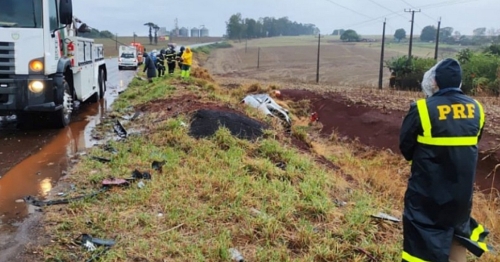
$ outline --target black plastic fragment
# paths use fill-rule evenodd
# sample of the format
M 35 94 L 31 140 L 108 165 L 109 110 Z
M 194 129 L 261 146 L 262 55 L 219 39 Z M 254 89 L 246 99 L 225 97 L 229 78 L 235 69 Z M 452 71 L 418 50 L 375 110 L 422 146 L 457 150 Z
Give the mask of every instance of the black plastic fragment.
M 123 126 L 120 122 L 121 121 L 117 120 L 116 121 L 113 127 L 116 134 L 121 138 L 126 138 L 128 134 L 127 133 L 127 132 Z
M 151 174 L 147 172 L 141 172 L 136 169 L 132 172 L 132 178 L 135 179 L 142 179 L 151 180 L 152 178 Z
M 98 161 L 102 163 L 107 163 L 111 162 L 111 159 L 104 158 L 95 156 L 90 157 L 94 160 Z
M 159 171 L 161 173 L 162 173 L 162 169 L 166 162 L 167 161 L 153 161 L 151 166 L 152 166 L 153 169 Z

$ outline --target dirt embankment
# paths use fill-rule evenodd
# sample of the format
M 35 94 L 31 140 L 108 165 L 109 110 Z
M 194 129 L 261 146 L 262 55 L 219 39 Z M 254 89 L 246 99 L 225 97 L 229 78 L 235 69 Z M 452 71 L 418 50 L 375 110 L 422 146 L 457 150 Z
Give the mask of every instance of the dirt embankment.
M 326 94 L 318 94 L 310 91 L 302 90 L 281 90 L 282 99 L 295 101 L 310 100 L 311 112 L 316 112 L 319 117 L 319 121 L 323 124 L 322 134 L 329 136 L 334 132 L 338 135 L 356 139 L 365 144 L 376 148 L 385 149 L 390 149 L 395 153 L 399 153 L 399 134 L 401 124 L 406 112 L 391 110 L 383 110 L 369 107 L 360 103 L 352 103 L 340 95 L 332 93 Z M 500 191 L 500 179 L 494 180 L 494 176 L 490 174 L 499 162 L 500 154 L 497 150 L 497 152 L 483 160 L 479 161 L 477 171 L 476 182 L 480 189 L 489 192 L 492 186 Z M 485 133 L 479 145 L 480 150 L 483 151 L 490 149 L 498 137 Z M 482 159 L 487 156 L 481 152 L 479 157 Z

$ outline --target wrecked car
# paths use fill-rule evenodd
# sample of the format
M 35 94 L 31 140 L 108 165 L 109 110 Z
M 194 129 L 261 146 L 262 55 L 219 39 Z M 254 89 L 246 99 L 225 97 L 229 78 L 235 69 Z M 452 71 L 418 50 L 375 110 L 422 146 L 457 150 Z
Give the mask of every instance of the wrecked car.
M 244 99 L 242 99 L 241 103 L 245 104 L 257 109 L 266 115 L 279 118 L 285 122 L 287 126 L 291 126 L 291 120 L 288 114 L 289 112 L 288 110 L 282 107 L 275 102 L 269 95 L 265 94 L 255 94 L 251 95 L 247 95 Z

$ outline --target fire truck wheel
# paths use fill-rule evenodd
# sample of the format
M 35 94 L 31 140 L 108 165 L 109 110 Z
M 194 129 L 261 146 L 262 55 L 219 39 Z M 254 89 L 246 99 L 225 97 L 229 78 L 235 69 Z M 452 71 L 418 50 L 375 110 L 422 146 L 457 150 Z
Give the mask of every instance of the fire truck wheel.
M 106 83 L 104 76 L 104 70 L 101 69 L 98 76 L 99 88 L 99 90 L 100 98 L 104 98 L 106 90 L 107 90 Z
M 70 122 L 73 109 L 73 97 L 72 97 L 69 85 L 65 80 L 63 83 L 64 90 L 63 101 L 62 105 L 63 105 L 62 109 L 59 110 L 53 113 L 53 118 L 55 127 L 58 128 L 63 128 L 67 126 Z

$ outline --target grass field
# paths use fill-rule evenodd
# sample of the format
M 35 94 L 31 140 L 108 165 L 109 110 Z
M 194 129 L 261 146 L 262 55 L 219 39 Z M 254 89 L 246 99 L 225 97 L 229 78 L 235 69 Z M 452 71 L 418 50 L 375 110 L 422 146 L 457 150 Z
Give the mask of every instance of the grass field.
M 283 37 L 233 42 L 234 48 L 216 50 L 212 55 L 205 66 L 212 74 L 220 76 L 234 76 L 251 78 L 269 81 L 309 83 L 314 82 L 316 78 L 317 50 L 317 36 L 302 36 L 300 37 Z M 346 43 L 342 42 L 335 36 L 326 36 L 321 40 L 320 61 L 320 82 L 339 86 L 365 86 L 370 87 L 377 86 L 379 77 L 381 42 L 370 42 Z M 408 44 L 387 42 L 384 60 L 399 56 L 408 55 Z M 412 54 L 421 57 L 434 57 L 434 45 L 430 43 L 415 42 Z M 439 52 L 439 57 L 454 57 L 459 50 L 458 46 L 441 45 Z M 388 86 L 390 71 L 384 67 L 384 86 Z

